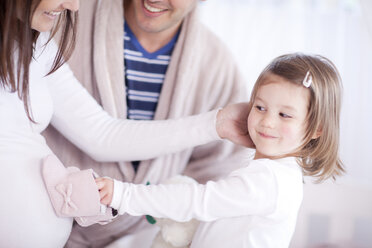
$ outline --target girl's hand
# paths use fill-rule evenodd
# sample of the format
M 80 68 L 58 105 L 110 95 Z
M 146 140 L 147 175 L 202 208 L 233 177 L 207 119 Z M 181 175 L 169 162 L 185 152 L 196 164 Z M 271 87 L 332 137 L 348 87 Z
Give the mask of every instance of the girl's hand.
M 236 144 L 251 148 L 255 147 L 249 135 L 248 130 L 247 122 L 248 118 L 251 108 L 250 103 L 242 103 L 232 104 L 225 107 L 220 110 L 217 115 L 216 128 L 218 134 L 222 139 L 227 139 Z
M 100 202 L 105 205 L 109 206 L 111 203 L 113 197 L 114 183 L 112 179 L 108 178 L 96 178 L 95 181 L 99 190 L 100 198 Z

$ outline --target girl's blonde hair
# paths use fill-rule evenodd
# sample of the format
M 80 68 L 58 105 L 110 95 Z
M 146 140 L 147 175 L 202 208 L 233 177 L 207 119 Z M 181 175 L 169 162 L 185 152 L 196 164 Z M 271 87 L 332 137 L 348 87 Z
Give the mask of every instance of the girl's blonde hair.
M 258 90 L 264 83 L 266 78 L 271 74 L 275 74 L 292 83 L 299 85 L 303 85 L 304 79 L 308 71 L 312 78 L 312 83 L 308 88 L 310 91 L 310 100 L 308 108 L 307 125 L 303 142 L 298 151 L 293 155 L 299 158 L 299 163 L 302 167 L 304 175 L 317 177 L 319 182 L 331 177 L 339 176 L 345 171 L 339 156 L 340 113 L 342 84 L 340 76 L 335 66 L 331 61 L 324 57 L 319 55 L 307 55 L 299 53 L 294 53 L 281 56 L 273 60 L 263 71 L 260 75 L 253 89 L 251 97 L 251 103 L 254 102 Z

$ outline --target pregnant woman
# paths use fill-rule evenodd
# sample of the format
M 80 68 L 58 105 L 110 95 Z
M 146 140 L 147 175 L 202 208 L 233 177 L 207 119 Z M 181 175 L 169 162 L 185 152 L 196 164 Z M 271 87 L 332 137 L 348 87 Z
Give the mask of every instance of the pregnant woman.
M 229 106 L 219 111 L 212 111 L 205 114 L 174 120 L 147 122 L 141 122 L 115 119 L 107 115 L 80 84 L 76 80 L 67 65 L 63 63 L 68 57 L 73 47 L 78 6 L 79 0 L 1 0 L 0 5 L 0 171 L 1 200 L 0 205 L 0 247 L 63 247 L 69 235 L 73 219 L 56 217 L 42 180 L 40 168 L 42 159 L 52 153 L 40 133 L 51 123 L 72 142 L 95 159 L 103 161 L 117 161 L 147 159 L 163 154 L 173 152 L 222 138 L 227 138 L 237 143 L 249 145 L 250 141 L 245 124 L 248 113 L 245 103 Z M 62 33 L 62 40 L 59 45 L 50 40 L 57 29 Z M 137 133 L 146 139 L 136 140 Z

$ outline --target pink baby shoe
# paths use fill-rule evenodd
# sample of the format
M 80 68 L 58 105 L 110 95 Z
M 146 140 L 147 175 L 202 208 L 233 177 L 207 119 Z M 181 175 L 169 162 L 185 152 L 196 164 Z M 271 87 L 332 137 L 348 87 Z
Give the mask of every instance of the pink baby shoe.
M 97 215 L 91 216 L 85 216 L 75 217 L 75 221 L 81 226 L 85 227 L 94 224 L 98 223 L 99 224 L 104 225 L 110 222 L 115 218 L 117 217 L 117 211 L 111 208 L 107 208 L 104 212 Z
M 55 155 L 49 155 L 44 158 L 42 166 L 42 174 L 48 193 L 57 216 L 62 217 L 75 217 L 75 219 L 81 226 L 87 226 L 96 223 L 105 224 L 111 221 L 114 217 L 111 208 L 107 208 L 100 203 L 100 198 L 98 189 L 94 179 L 96 175 L 92 169 L 84 170 L 80 170 L 75 167 L 64 167 L 64 166 Z

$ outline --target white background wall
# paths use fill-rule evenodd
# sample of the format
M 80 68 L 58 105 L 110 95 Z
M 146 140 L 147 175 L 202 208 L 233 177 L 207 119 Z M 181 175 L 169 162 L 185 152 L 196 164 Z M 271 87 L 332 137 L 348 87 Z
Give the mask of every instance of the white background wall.
M 372 150 L 372 88 L 372 0 L 208 0 L 200 4 L 200 12 L 203 22 L 211 29 L 226 43 L 233 53 L 247 81 L 248 88 L 252 87 L 261 70 L 276 56 L 286 53 L 299 51 L 324 55 L 333 61 L 338 68 L 343 79 L 344 93 L 341 121 L 341 158 L 346 165 L 347 175 L 337 180 L 337 184 L 330 182 L 320 185 L 313 185 L 309 183 L 305 185 L 305 196 L 293 242 L 292 247 L 317 247 L 321 244 L 332 244 L 336 247 L 372 247 L 372 163 L 370 157 Z

